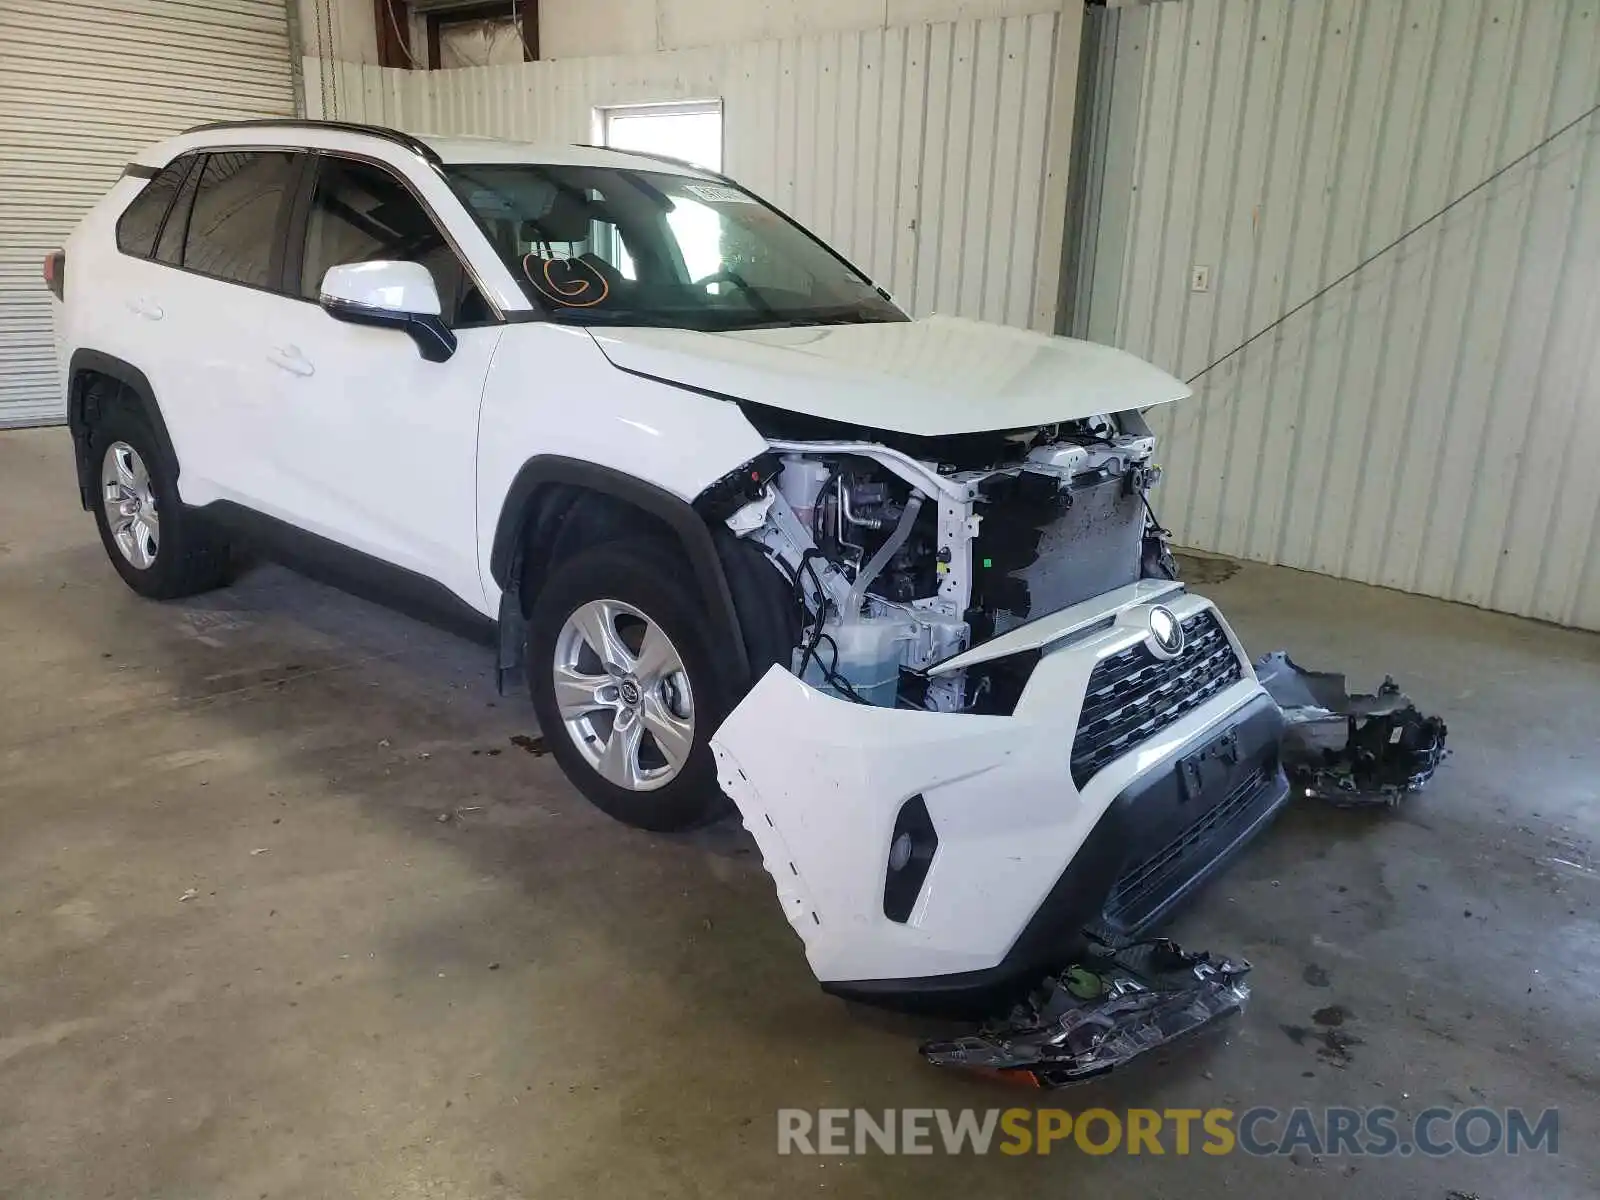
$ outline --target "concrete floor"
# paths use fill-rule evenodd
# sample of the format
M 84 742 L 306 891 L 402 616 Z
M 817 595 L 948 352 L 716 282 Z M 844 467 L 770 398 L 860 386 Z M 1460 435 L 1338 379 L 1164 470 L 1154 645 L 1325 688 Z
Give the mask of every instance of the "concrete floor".
M 1307 665 L 1340 665 L 1369 687 L 1389 671 L 1450 722 L 1455 753 L 1430 791 L 1389 815 L 1295 809 L 1179 923 L 1182 941 L 1244 954 L 1255 963 L 1255 999 L 1228 1034 L 1054 1100 L 1077 1109 L 1275 1105 L 1560 1105 L 1566 1117 L 1560 1156 L 1370 1160 L 1135 1157 L 805 1159 L 775 1155 L 776 1108 L 1032 1105 L 1035 1094 L 938 1073 L 920 1063 L 909 1027 L 851 1010 L 817 991 L 755 855 L 737 826 L 674 840 L 625 830 L 587 807 L 554 768 L 509 743 L 531 726 L 525 703 L 493 696 L 486 651 L 268 567 L 196 602 L 157 606 L 129 594 L 104 561 L 89 517 L 76 510 L 64 432 L 0 433 L 0 1196 L 11 1197 L 661 1197 L 734 1195 L 1203 1197 L 1228 1195 L 1578 1197 L 1600 1192 L 1600 1149 L 1590 1128 L 1600 1070 L 1600 878 L 1590 851 L 1600 826 L 1600 638 L 1285 570 L 1249 566 L 1207 586 L 1255 651 L 1287 646 Z M 1284 1033 L 1330 1002 L 1346 1006 L 1360 1043 L 1340 1066 Z

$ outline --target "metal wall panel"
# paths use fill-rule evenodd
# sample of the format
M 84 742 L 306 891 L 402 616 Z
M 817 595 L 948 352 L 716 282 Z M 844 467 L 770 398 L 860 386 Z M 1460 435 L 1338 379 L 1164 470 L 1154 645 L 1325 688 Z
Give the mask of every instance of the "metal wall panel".
M 1589 628 L 1600 628 L 1600 120 L 1591 117 L 1202 380 L 1194 400 L 1160 416 L 1168 471 L 1160 511 L 1182 543 Z M 1118 288 L 1096 287 L 1091 327 L 1186 378 L 1600 101 L 1600 5 L 1582 0 L 1188 0 L 1120 14 L 1119 50 L 1137 83 L 1136 159 L 1101 201 L 1127 213 Z M 1190 291 L 1191 265 L 1211 267 L 1210 291 Z
M 561 58 L 621 55 L 731 43 L 765 41 L 838 30 L 858 30 L 1030 14 L 1061 6 L 1038 0 L 736 0 L 540 0 L 540 43 L 544 57 Z
M 915 313 L 942 312 L 1049 330 L 1054 322 L 1062 229 L 1051 179 L 1059 172 L 1052 156 L 1068 133 L 1056 83 L 1061 52 L 1076 56 L 1076 24 L 1064 44 L 1060 13 L 878 29 L 629 56 L 559 60 L 455 71 L 412 72 L 308 59 L 304 71 L 309 111 L 419 131 L 481 134 L 555 142 L 596 141 L 595 109 L 625 103 L 723 99 L 725 170 L 841 248 Z
M 285 0 L 3 0 L 0 4 L 0 426 L 60 421 L 65 408 L 52 336 L 50 298 L 40 278 L 43 256 L 62 243 L 83 214 L 111 187 L 134 152 L 203 120 L 292 114 L 295 106 Z

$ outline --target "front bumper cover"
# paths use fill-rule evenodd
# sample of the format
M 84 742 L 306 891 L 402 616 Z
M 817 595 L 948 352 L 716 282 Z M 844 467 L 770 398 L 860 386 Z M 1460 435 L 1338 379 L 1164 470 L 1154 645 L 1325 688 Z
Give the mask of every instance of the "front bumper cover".
M 1148 604 L 1132 603 L 1111 612 L 1112 623 L 1043 653 L 1010 717 L 872 708 L 825 696 L 776 666 L 762 679 L 713 737 L 722 786 L 744 815 L 816 976 L 829 991 L 878 1001 L 946 1008 L 992 1002 L 1008 988 L 1031 983 L 1082 945 L 1086 926 L 1114 942 L 1152 928 L 1274 814 L 1288 794 L 1277 757 L 1282 722 L 1228 631 L 1243 668 L 1240 679 L 1101 769 L 1080 788 L 1073 783 L 1069 756 L 1094 666 L 1148 637 Z M 938 835 L 913 903 L 888 916 L 891 847 L 910 814 Z M 1212 608 L 1200 596 L 1163 597 L 1180 620 Z
M 1278 755 L 1284 721 L 1275 703 L 1259 694 L 1220 723 L 1185 743 L 1167 764 L 1135 779 L 1115 797 L 1002 959 L 990 968 L 929 977 L 823 982 L 827 991 L 855 1000 L 942 1011 L 992 1007 L 1006 1003 L 1046 972 L 1082 954 L 1089 939 L 1113 948 L 1132 945 L 1155 929 L 1267 826 L 1291 795 Z M 1207 778 L 1198 786 L 1193 782 L 1197 771 Z

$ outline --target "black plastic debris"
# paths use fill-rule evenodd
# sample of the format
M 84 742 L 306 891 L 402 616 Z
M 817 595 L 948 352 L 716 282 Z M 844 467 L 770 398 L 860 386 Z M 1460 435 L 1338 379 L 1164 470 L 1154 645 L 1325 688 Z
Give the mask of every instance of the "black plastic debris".
M 1343 674 L 1304 670 L 1281 651 L 1266 655 L 1254 664 L 1258 679 L 1285 714 L 1284 763 L 1292 784 L 1303 795 L 1343 807 L 1393 806 L 1428 782 L 1445 756 L 1447 728 L 1441 717 L 1423 715 L 1389 677 L 1374 694 L 1349 694 Z
M 924 1044 L 920 1051 L 931 1064 L 995 1074 L 1037 1087 L 1057 1088 L 1096 1077 L 1242 1010 L 1250 993 L 1244 979 L 1250 964 L 1204 953 L 1190 954 L 1164 938 L 1117 950 L 1091 954 L 1046 982 L 1006 1018 L 985 1024 L 976 1035 Z

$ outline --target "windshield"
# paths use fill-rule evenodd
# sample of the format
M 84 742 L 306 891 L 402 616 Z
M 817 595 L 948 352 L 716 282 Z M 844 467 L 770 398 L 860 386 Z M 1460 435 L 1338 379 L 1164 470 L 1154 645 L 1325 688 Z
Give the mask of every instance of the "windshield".
M 712 330 L 907 320 L 871 283 L 783 215 L 741 189 L 724 183 L 647 170 L 524 164 L 447 166 L 447 177 L 531 299 L 562 321 Z

